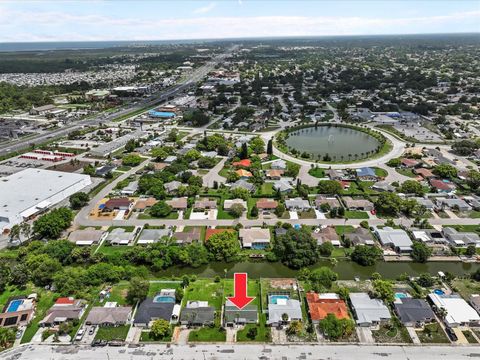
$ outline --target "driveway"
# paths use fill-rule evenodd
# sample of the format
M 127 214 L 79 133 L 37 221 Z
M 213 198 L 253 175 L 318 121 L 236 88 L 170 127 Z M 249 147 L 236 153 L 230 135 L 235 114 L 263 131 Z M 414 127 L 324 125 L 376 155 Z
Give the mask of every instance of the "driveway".
M 314 209 L 316 217 L 316 219 L 326 219 L 326 217 L 324 213 L 316 209 Z
M 357 334 L 360 343 L 368 344 L 372 344 L 375 343 L 372 333 L 371 329 L 368 327 L 363 327 L 358 326 L 356 329 Z
M 289 211 L 289 215 L 290 219 L 297 220 L 299 219 L 298 214 L 296 211 Z
M 412 339 L 413 344 L 421 344 L 421 342 L 419 338 L 417 333 L 413 327 L 406 327 L 407 330 L 411 339 Z
M 283 344 L 287 343 L 287 338 L 286 334 L 285 329 L 282 329 L 280 330 L 275 327 L 272 327 L 271 329 L 272 343 L 275 344 Z
M 203 181 L 203 186 L 213 188 L 214 182 L 217 182 L 218 184 L 225 183 L 227 179 L 219 175 L 219 171 L 223 168 L 225 163 L 227 159 L 226 158 L 222 158 L 220 162 L 216 164 L 213 168 L 210 169 L 208 173 L 204 175 L 202 179 Z

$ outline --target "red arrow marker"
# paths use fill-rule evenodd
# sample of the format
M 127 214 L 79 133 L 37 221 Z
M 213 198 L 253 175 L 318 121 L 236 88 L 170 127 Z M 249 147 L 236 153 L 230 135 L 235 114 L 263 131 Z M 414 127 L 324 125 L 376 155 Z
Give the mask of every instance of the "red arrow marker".
M 234 273 L 234 296 L 226 298 L 231 301 L 239 310 L 243 309 L 243 308 L 255 299 L 255 297 L 249 297 L 247 294 L 247 289 L 248 273 Z

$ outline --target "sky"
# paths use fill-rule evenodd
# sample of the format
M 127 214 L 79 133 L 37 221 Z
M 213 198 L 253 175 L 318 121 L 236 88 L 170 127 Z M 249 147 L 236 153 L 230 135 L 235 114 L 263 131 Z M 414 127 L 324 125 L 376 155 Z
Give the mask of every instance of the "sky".
M 0 0 L 0 42 L 76 41 L 148 40 L 205 39 L 256 37 L 353 35 L 396 34 L 480 32 L 480 0 L 406 0 L 400 1 L 386 0 L 363 1 L 359 0 L 311 1 L 243 0 L 218 0 L 214 1 L 192 0 L 157 1 L 153 0 L 53 0 L 49 1 L 33 0 Z

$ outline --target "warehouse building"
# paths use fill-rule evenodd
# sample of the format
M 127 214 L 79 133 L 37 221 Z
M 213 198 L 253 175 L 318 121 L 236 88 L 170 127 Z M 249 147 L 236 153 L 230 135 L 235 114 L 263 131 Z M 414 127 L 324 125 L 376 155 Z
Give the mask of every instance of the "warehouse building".
M 80 191 L 91 184 L 90 176 L 81 174 L 62 172 L 31 168 L 2 178 L 0 180 L 0 230 L 3 232 L 31 217 L 40 213 L 66 199 L 71 195 Z

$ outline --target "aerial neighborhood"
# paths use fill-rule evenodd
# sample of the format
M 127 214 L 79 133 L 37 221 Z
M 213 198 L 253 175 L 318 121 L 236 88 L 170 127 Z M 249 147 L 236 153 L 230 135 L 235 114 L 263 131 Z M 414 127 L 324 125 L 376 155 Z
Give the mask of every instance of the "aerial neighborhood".
M 241 41 L 135 47 L 111 57 L 91 51 L 91 57 L 59 62 L 55 51 L 46 55 L 44 64 L 31 59 L 35 72 L 23 61 L 0 75 L 0 86 L 21 86 L 33 93 L 23 101 L 11 100 L 0 103 L 0 350 L 31 344 L 103 346 L 141 346 L 147 344 L 253 343 L 288 344 L 440 344 L 473 346 L 480 343 L 480 144 L 478 37 L 468 36 L 431 38 L 328 40 Z M 247 294 L 253 300 L 241 307 L 230 299 L 237 295 L 234 273 L 248 273 Z

